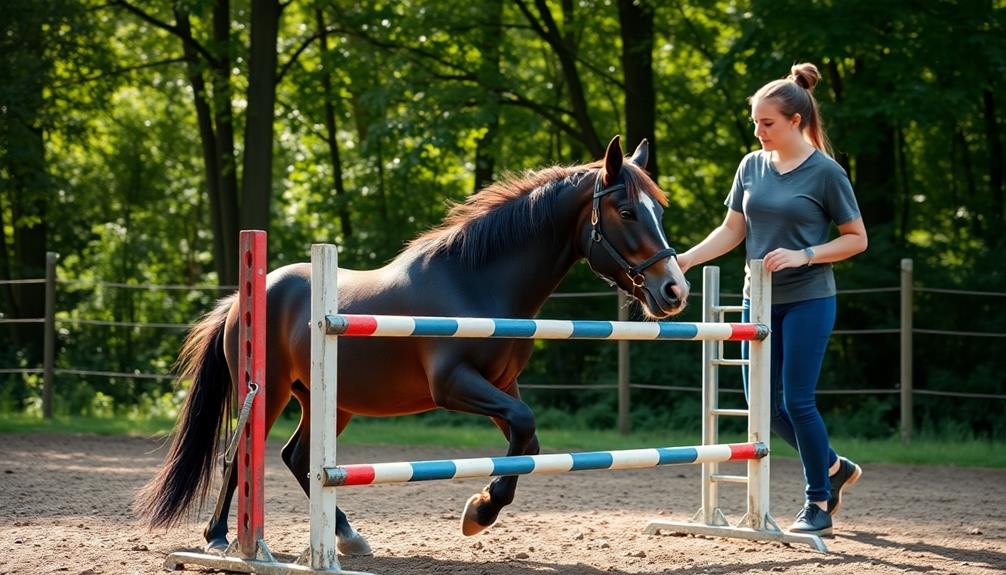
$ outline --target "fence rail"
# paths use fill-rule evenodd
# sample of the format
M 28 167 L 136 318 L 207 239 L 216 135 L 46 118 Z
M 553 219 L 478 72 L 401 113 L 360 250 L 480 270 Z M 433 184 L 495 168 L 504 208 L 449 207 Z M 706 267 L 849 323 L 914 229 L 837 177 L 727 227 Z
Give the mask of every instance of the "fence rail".
M 56 318 L 54 322 L 59 323 L 85 325 L 119 327 L 148 328 L 171 329 L 179 329 L 186 330 L 190 328 L 193 324 L 161 323 L 156 323 L 150 322 L 146 323 L 134 322 L 126 322 L 106 320 L 93 320 L 69 318 Z
M 174 379 L 177 377 L 169 374 L 127 373 L 91 370 L 62 369 L 58 368 L 53 371 L 58 375 L 62 374 L 92 376 L 97 376 L 119 378 L 124 378 L 166 380 Z
M 0 374 L 41 374 L 45 371 L 41 368 L 0 368 Z
M 882 329 L 856 329 L 834 330 L 832 331 L 832 335 L 859 335 L 882 334 L 896 334 L 901 333 L 901 328 L 884 328 Z
M 202 291 L 233 291 L 237 289 L 237 285 L 197 285 L 175 284 L 147 284 L 115 282 L 107 282 L 84 280 L 58 279 L 55 281 L 60 284 L 89 288 L 102 287 L 106 287 L 128 289 L 142 289 L 156 291 L 161 290 Z
M 912 291 L 921 292 L 938 293 L 958 295 L 969 295 L 995 297 L 1006 297 L 1006 292 L 976 291 L 968 290 L 937 288 L 914 287 Z
M 1006 292 L 924 287 L 914 285 L 912 260 L 906 259 L 901 262 L 901 286 L 837 290 L 839 295 L 852 295 L 897 292 L 901 294 L 901 321 L 897 328 L 836 329 L 831 334 L 835 336 L 889 335 L 899 334 L 901 338 L 900 381 L 897 387 L 885 389 L 823 389 L 816 392 L 821 395 L 901 394 L 901 437 L 906 443 L 910 441 L 913 429 L 912 400 L 915 395 L 969 399 L 1006 400 L 1006 394 L 976 393 L 918 389 L 913 388 L 913 362 L 912 339 L 915 334 L 957 337 L 1006 338 L 1006 333 L 918 328 L 913 325 L 913 293 L 924 293 L 987 297 L 1006 297 Z M 55 375 L 163 380 L 175 379 L 175 375 L 87 370 L 55 367 L 55 329 L 57 324 L 155 329 L 186 330 L 192 324 L 140 322 L 55 317 L 55 288 L 56 284 L 84 288 L 103 288 L 201 291 L 234 291 L 237 286 L 169 284 L 165 285 L 64 279 L 57 277 L 55 266 L 58 256 L 50 251 L 47 255 L 47 273 L 45 278 L 27 278 L 0 280 L 0 285 L 46 285 L 46 312 L 44 318 L 9 318 L 0 316 L 0 324 L 44 324 L 45 349 L 43 366 L 39 368 L 0 368 L 0 374 L 43 375 L 43 414 L 50 419 L 52 414 L 52 388 Z M 629 341 L 619 341 L 617 384 L 552 385 L 540 384 L 521 385 L 524 390 L 619 390 L 619 429 L 628 430 L 630 389 L 696 393 L 703 391 L 701 387 L 642 384 L 629 382 Z M 619 320 L 627 320 L 627 299 L 620 291 L 552 293 L 553 299 L 618 296 Z M 720 389 L 722 393 L 741 394 L 743 389 Z M 723 298 L 741 298 L 739 293 L 722 293 Z M 701 298 L 702 293 L 695 293 L 692 298 Z

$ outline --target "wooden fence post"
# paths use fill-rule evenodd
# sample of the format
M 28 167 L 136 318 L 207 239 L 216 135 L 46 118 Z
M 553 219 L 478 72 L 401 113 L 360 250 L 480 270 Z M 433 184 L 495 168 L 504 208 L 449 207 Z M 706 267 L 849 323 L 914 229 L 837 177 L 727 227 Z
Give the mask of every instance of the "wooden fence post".
M 46 279 L 44 333 L 43 374 L 43 417 L 47 420 L 51 420 L 53 416 L 53 394 L 55 350 L 55 300 L 56 266 L 59 256 L 54 252 L 46 252 Z
M 903 444 L 909 444 L 912 438 L 913 426 L 913 344 L 912 336 L 913 324 L 913 260 L 907 258 L 900 261 L 901 274 L 900 345 L 900 398 L 901 420 L 901 439 Z
M 629 342 L 621 339 L 618 344 L 618 428 L 620 433 L 624 435 L 629 433 L 631 429 L 630 412 L 631 397 L 630 382 L 630 357 Z M 619 290 L 617 299 L 618 305 L 618 321 L 628 321 L 629 315 L 626 295 Z

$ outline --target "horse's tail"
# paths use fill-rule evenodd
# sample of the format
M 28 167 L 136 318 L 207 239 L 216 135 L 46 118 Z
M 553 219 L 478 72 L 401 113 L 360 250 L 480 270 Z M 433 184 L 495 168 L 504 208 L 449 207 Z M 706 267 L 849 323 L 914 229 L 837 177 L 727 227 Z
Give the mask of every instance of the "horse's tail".
M 192 380 L 192 384 L 176 425 L 174 437 L 162 468 L 138 493 L 134 503 L 134 511 L 151 528 L 172 526 L 180 521 L 193 500 L 204 501 L 210 483 L 209 478 L 215 466 L 216 447 L 224 415 L 228 411 L 232 384 L 224 353 L 223 343 L 224 325 L 229 311 L 235 299 L 236 295 L 222 299 L 215 308 L 202 317 L 190 331 L 183 344 L 175 366 L 180 378 Z

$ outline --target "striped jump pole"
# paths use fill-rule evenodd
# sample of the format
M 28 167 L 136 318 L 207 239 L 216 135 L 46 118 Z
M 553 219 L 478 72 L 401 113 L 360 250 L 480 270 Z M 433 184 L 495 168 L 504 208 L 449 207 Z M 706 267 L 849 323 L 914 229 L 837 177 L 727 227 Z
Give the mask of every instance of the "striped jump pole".
M 454 317 L 425 317 L 378 315 L 334 314 L 325 316 L 326 335 L 365 337 L 420 337 L 537 339 L 674 340 L 741 341 L 764 340 L 769 334 L 768 325 L 756 323 L 710 323 L 555 320 Z
M 521 456 L 513 456 L 347 465 L 324 469 L 326 487 L 382 484 L 484 477 L 565 473 L 575 471 L 637 469 L 661 466 L 759 459 L 768 456 L 768 448 L 763 442 L 683 447 L 670 447 Z

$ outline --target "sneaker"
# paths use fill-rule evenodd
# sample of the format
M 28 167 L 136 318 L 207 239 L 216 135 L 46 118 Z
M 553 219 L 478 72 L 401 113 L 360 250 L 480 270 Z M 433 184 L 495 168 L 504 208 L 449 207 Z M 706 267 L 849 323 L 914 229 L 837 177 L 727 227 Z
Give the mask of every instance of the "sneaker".
M 834 475 L 830 476 L 830 482 L 831 496 L 827 502 L 828 514 L 834 517 L 838 512 L 842 503 L 842 495 L 845 489 L 849 488 L 857 482 L 862 475 L 862 468 L 845 457 L 839 457 L 839 469 Z
M 797 515 L 795 520 L 788 530 L 796 533 L 823 536 L 821 535 L 831 535 L 833 526 L 831 516 L 824 510 L 816 504 L 807 502 Z

